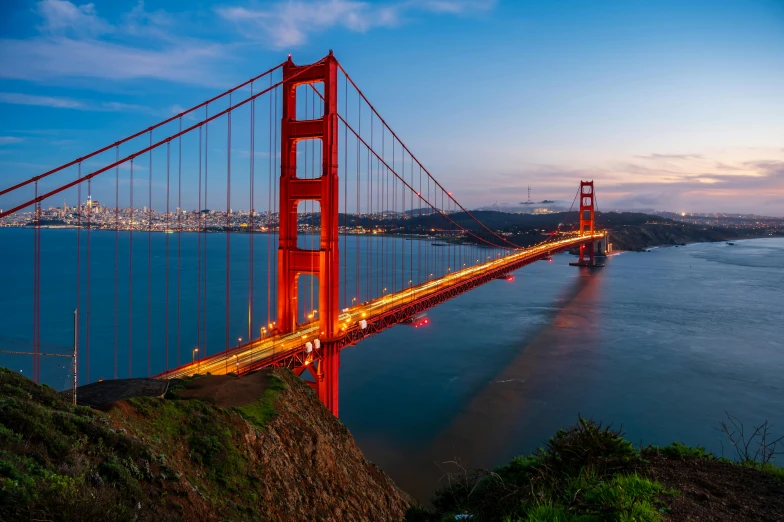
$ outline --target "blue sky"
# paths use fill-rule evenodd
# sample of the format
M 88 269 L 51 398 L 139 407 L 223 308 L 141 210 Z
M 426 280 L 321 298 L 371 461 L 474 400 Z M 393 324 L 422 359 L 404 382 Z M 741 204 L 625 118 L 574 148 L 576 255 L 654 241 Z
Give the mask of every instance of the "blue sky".
M 4 0 L 0 12 L 0 187 L 41 172 L 187 108 L 284 60 L 290 52 L 297 63 L 309 63 L 332 50 L 377 108 L 426 166 L 466 206 L 525 201 L 527 185 L 533 185 L 534 199 L 571 199 L 580 178 L 596 180 L 600 206 L 691 211 L 750 212 L 784 216 L 784 3 L 780 0 L 643 1 L 409 0 L 370 1 L 334 0 L 248 1 L 126 1 Z

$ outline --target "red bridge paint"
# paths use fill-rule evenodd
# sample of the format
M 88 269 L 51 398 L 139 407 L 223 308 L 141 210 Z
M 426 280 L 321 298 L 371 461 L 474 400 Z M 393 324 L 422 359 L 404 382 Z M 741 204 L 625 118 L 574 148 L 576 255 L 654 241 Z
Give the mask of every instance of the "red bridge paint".
M 581 265 L 594 264 L 595 243 L 607 237 L 593 227 L 596 201 L 593 181 L 580 181 L 579 233 L 552 232 L 541 244 L 522 249 L 474 217 L 431 174 L 396 135 L 331 53 L 318 62 L 298 66 L 290 59 L 248 81 L 160 123 L 0 191 L 0 218 L 33 208 L 26 218 L 35 229 L 32 244 L 32 339 L 33 377 L 38 379 L 41 353 L 41 314 L 42 272 L 41 251 L 47 235 L 39 232 L 61 199 L 76 196 L 78 204 L 70 207 L 67 226 L 75 226 L 75 332 L 85 332 L 72 340 L 76 349 L 84 345 L 85 379 L 90 382 L 90 354 L 111 341 L 91 340 L 91 307 L 113 307 L 110 302 L 98 302 L 92 291 L 91 229 L 114 229 L 114 378 L 118 378 L 118 345 L 127 343 L 127 377 L 140 373 L 140 365 L 133 366 L 133 351 L 146 339 L 146 371 L 149 376 L 155 357 L 168 368 L 158 378 L 182 377 L 199 373 L 244 373 L 266 367 L 287 366 L 299 375 L 310 371 L 318 397 L 334 415 L 338 415 L 340 350 L 407 320 L 417 328 L 430 324 L 423 311 L 496 279 L 514 280 L 513 271 L 562 251 L 579 248 Z M 241 128 L 231 114 L 239 115 L 248 110 L 250 139 L 248 188 L 250 225 L 247 297 L 247 323 L 240 332 L 231 331 L 230 294 L 232 280 L 231 235 L 233 230 L 231 196 L 232 134 Z M 349 233 L 339 236 L 340 181 L 345 192 L 350 178 L 356 182 L 356 216 L 382 214 L 394 233 L 363 229 L 355 232 L 357 263 L 356 288 L 349 297 L 340 277 L 348 248 L 339 249 L 339 239 L 345 241 Z M 254 199 L 256 110 L 269 100 L 269 176 L 269 190 L 265 228 Z M 253 232 L 264 230 L 272 248 L 276 211 L 278 232 L 277 270 L 268 248 L 267 319 L 259 329 L 259 316 L 254 317 Z M 207 298 L 207 231 L 226 232 L 225 310 Z M 166 236 L 164 285 L 152 285 L 152 232 L 198 232 L 196 260 L 180 259 L 180 233 L 171 248 L 176 264 L 170 262 L 169 236 Z M 298 247 L 298 203 L 318 202 L 320 209 L 319 244 L 307 249 Z M 128 318 L 119 315 L 119 230 L 128 231 Z M 298 281 L 303 273 L 318 279 L 318 301 L 308 308 L 309 323 L 299 324 Z M 424 233 L 433 236 L 440 265 L 428 276 L 427 254 L 422 262 L 411 238 Z M 297 177 L 297 143 L 321 152 L 318 174 L 313 160 L 311 178 Z M 104 186 L 114 185 L 112 205 L 93 213 L 91 180 L 99 175 Z M 181 314 L 180 286 L 195 272 L 191 285 L 196 288 L 195 318 Z M 208 343 L 207 316 L 221 311 L 227 316 L 220 347 Z M 377 232 L 392 251 L 367 250 L 365 275 L 360 279 L 360 237 L 372 239 Z M 226 174 L 225 218 L 218 226 L 210 215 L 216 207 L 215 187 Z M 154 226 L 153 182 L 165 184 L 166 211 Z M 198 196 L 197 212 L 182 210 L 182 176 Z M 297 119 L 297 86 L 303 86 L 305 106 L 310 95 L 313 118 Z M 225 146 L 210 146 L 210 128 L 227 121 Z M 147 263 L 135 261 L 133 235 L 144 234 L 148 241 L 137 241 L 136 253 L 147 244 Z M 435 218 L 429 230 L 410 226 L 415 215 Z M 216 184 L 214 151 L 226 150 L 225 167 L 221 157 Z M 146 299 L 131 291 L 146 274 Z M 166 312 L 152 314 L 154 295 L 159 296 Z M 183 150 L 198 168 L 182 170 Z M 129 168 L 129 184 L 120 185 L 119 168 Z M 279 180 L 272 152 L 277 148 L 280 135 Z M 349 121 L 349 101 L 358 122 L 359 133 Z M 131 217 L 120 226 L 121 204 Z M 146 314 L 131 313 L 146 301 Z M 94 164 L 102 165 L 89 173 L 82 168 Z M 175 347 L 176 355 L 170 368 L 169 354 Z M 153 152 L 166 162 L 154 164 Z M 357 154 L 348 155 L 349 140 Z M 182 332 L 189 332 L 193 341 L 182 338 Z M 323 111 L 316 115 L 316 98 Z M 112 156 L 100 163 L 102 152 Z M 344 215 L 349 197 L 343 195 Z M 153 291 L 162 286 L 165 297 Z M 59 219 L 66 220 L 65 204 Z M 177 131 L 165 124 L 179 123 Z M 82 188 L 90 203 L 83 203 Z M 70 316 L 71 303 L 63 302 Z

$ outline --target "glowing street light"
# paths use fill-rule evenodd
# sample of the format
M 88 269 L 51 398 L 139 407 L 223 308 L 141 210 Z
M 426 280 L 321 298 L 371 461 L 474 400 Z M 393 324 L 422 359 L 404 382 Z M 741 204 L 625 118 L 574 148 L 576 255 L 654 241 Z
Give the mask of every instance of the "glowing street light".
M 194 363 L 195 355 L 199 350 L 200 349 L 196 348 L 192 351 L 192 366 Z M 197 366 L 197 374 L 199 368 Z M 200 367 L 200 364 L 199 365 Z

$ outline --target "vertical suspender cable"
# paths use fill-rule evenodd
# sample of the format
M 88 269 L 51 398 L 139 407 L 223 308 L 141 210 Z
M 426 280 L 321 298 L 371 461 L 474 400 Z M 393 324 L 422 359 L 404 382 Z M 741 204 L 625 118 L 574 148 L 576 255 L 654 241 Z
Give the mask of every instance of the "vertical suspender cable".
M 152 289 L 151 284 L 151 270 L 152 232 L 152 160 L 153 150 L 149 151 L 149 178 L 148 187 L 149 193 L 147 214 L 148 212 L 148 245 L 147 280 L 147 376 L 151 376 L 151 293 Z M 152 146 L 152 131 L 150 131 L 150 146 Z
M 267 294 L 268 299 L 267 304 L 267 327 L 271 329 L 271 316 L 272 300 L 271 296 L 272 286 L 272 221 L 272 215 L 273 203 L 272 199 L 273 187 L 273 156 L 277 156 L 277 152 L 273 147 L 273 132 L 272 128 L 275 122 L 272 117 L 274 96 L 270 93 L 270 103 L 268 119 L 269 119 L 269 161 L 268 169 L 269 179 L 268 202 L 267 213 L 266 217 L 267 229 Z M 272 76 L 270 76 L 270 85 L 272 85 Z
M 177 242 L 177 338 L 176 342 L 177 346 L 177 366 L 180 366 L 181 342 L 181 247 L 182 225 L 182 135 L 178 140 L 178 186 L 177 223 L 178 227 Z M 182 130 L 182 116 L 179 119 L 179 125 L 180 133 Z M 168 358 L 167 360 L 167 371 L 168 369 Z M 168 356 L 168 347 L 167 349 L 167 358 Z
M 410 215 L 408 218 L 408 236 L 413 242 L 414 234 L 414 192 L 409 190 L 409 198 L 411 198 L 411 204 L 409 207 Z M 414 285 L 414 245 L 412 242 L 408 249 L 408 272 L 409 286 Z M 414 187 L 414 156 L 411 156 L 411 166 L 408 171 L 411 175 L 411 186 Z M 417 267 L 417 273 L 419 273 L 419 269 Z M 413 297 L 413 293 L 410 295 Z
M 347 126 L 344 122 L 344 140 L 343 138 L 344 147 L 343 170 L 344 196 L 343 200 L 344 204 L 344 211 L 343 215 L 344 225 L 343 263 L 343 293 L 344 309 L 350 306 L 347 297 L 347 290 L 348 286 L 347 275 L 347 257 L 348 225 L 347 200 L 348 200 L 348 172 L 347 168 L 348 162 L 348 141 L 347 143 L 348 130 Z M 344 75 L 344 105 L 346 113 L 346 119 L 348 122 L 348 79 Z
M 406 196 L 405 187 L 402 181 L 405 177 L 405 150 L 403 150 L 401 154 L 401 207 L 402 211 L 401 216 L 401 279 L 402 289 L 406 290 L 406 241 L 404 236 L 406 231 Z
M 207 337 L 207 257 L 208 250 L 207 245 L 207 221 L 208 213 L 204 213 L 203 245 L 202 245 L 204 258 L 203 261 L 203 279 L 202 290 L 203 294 L 202 301 L 202 328 L 203 333 L 202 338 L 203 348 L 198 353 L 198 357 L 203 358 L 207 356 L 207 348 L 208 344 Z M 209 123 L 205 123 L 204 170 L 204 209 L 208 210 L 208 164 L 209 142 Z M 208 113 L 209 103 L 205 107 L 205 121 L 208 117 Z
M 255 234 L 254 217 L 255 210 L 254 205 L 254 200 L 255 136 L 255 99 L 252 99 L 250 109 L 250 162 L 249 183 L 250 187 L 249 206 L 249 264 L 249 272 L 248 319 L 248 327 L 247 340 L 251 343 L 252 335 L 253 301 L 254 279 L 254 238 Z M 251 97 L 253 97 L 253 84 L 251 81 Z
M 418 226 L 421 230 L 422 226 L 422 169 L 420 165 L 419 169 L 418 208 Z M 417 266 L 418 276 L 417 280 L 418 284 L 422 283 L 423 278 L 421 262 L 421 249 L 423 240 L 420 233 L 418 234 L 417 249 L 417 254 L 418 262 Z
M 273 216 L 277 215 L 275 228 L 275 232 L 273 236 L 273 244 L 279 244 L 279 223 L 280 223 L 278 195 L 277 191 L 278 187 L 277 178 L 277 174 L 279 170 L 279 164 L 277 158 L 274 163 L 274 167 L 276 182 L 273 182 Z M 278 86 L 273 89 L 273 96 L 275 101 L 274 108 L 273 143 L 273 149 L 276 153 L 280 150 L 278 140 Z M 273 280 L 273 293 L 277 299 L 280 299 L 277 276 Z M 278 269 L 277 256 L 273 256 L 273 264 L 276 274 Z M 277 312 L 272 324 L 276 328 Z
M 77 190 L 77 255 L 76 292 L 77 310 L 81 308 L 81 183 L 79 183 Z M 78 164 L 78 170 L 77 179 L 81 180 L 81 161 Z
M 134 166 L 134 158 L 132 158 L 130 165 L 130 213 L 129 217 L 130 221 L 129 242 L 129 275 L 128 279 L 129 289 L 128 322 L 128 376 L 130 379 L 133 375 L 132 365 L 133 339 L 133 248 L 134 212 L 133 204 Z
M 391 168 L 389 174 L 390 182 L 391 212 L 392 234 L 390 235 L 391 251 L 391 273 L 390 271 L 391 281 L 390 292 L 397 292 L 397 260 L 398 224 L 399 216 L 398 218 L 396 180 L 394 176 L 395 168 L 395 142 L 393 136 L 392 141 L 392 159 Z
M 40 350 L 40 327 L 39 314 L 40 306 L 39 302 L 40 272 L 40 259 L 39 255 L 40 249 L 40 202 L 36 202 L 34 209 L 34 232 L 33 236 L 34 240 L 33 257 L 33 360 L 33 376 L 34 382 L 40 383 L 39 370 L 39 358 L 38 354 Z M 37 201 L 38 195 L 38 182 L 36 179 L 34 188 L 35 190 L 35 198 Z
M 202 209 L 202 162 L 203 158 L 202 151 L 202 128 L 200 125 L 199 130 L 199 139 L 198 152 L 199 156 L 198 167 L 198 197 L 197 220 L 197 303 L 196 326 L 196 335 L 197 341 L 196 346 L 197 354 L 201 353 L 201 299 L 202 291 L 201 287 L 202 277 L 202 264 L 201 260 L 202 252 Z M 178 366 L 181 361 L 178 360 Z
M 356 143 L 356 189 L 357 193 L 356 198 L 356 207 L 355 211 L 357 216 L 358 223 L 359 223 L 360 209 L 360 143 L 357 138 Z M 356 300 L 358 305 L 361 300 L 360 289 L 360 282 L 361 278 L 360 269 L 360 238 L 357 232 L 356 237 Z M 359 133 L 361 136 L 361 99 L 358 95 L 358 121 Z
M 368 186 L 369 222 L 371 229 L 368 238 L 368 288 L 373 290 L 369 292 L 370 298 L 377 298 L 377 288 L 374 284 L 373 272 L 372 268 L 373 258 L 372 251 L 374 246 L 373 231 L 375 227 L 374 222 L 375 216 L 373 212 L 373 171 L 370 150 L 368 148 Z M 370 147 L 373 148 L 373 115 L 371 111 L 370 118 Z
M 227 113 L 227 186 L 226 231 L 226 246 L 225 305 L 225 339 L 226 351 L 228 351 L 230 344 L 230 259 L 231 245 L 230 241 L 231 235 L 231 157 L 231 121 L 232 111 Z M 232 95 L 230 92 L 229 97 L 229 107 L 232 107 Z M 227 373 L 228 358 L 225 359 Z
M 113 379 L 118 379 L 118 355 L 119 333 L 119 164 L 115 170 L 115 255 L 114 278 L 114 358 Z M 119 161 L 119 145 L 115 146 L 116 156 L 116 161 Z
M 165 330 L 164 341 L 165 365 L 167 372 L 169 367 L 168 361 L 169 355 L 169 331 L 170 327 L 169 310 L 170 263 L 169 254 L 169 240 L 170 218 L 170 144 L 171 142 L 167 141 L 166 148 L 166 188 L 165 229 L 164 233 L 165 239 L 165 309 L 164 316 Z
M 305 162 L 303 172 L 304 176 L 308 176 L 307 162 L 308 154 L 306 154 L 310 148 L 311 158 L 311 166 L 310 179 L 314 178 L 315 155 L 315 140 L 307 140 L 305 144 L 304 158 Z M 306 202 L 305 210 L 307 214 L 309 206 L 310 222 L 310 250 L 315 252 L 315 234 L 314 223 L 315 201 L 310 200 Z M 310 315 L 314 309 L 314 283 L 315 279 L 314 275 L 315 266 L 313 254 L 310 257 L 311 267 L 310 265 L 311 273 L 309 278 L 310 288 L 310 299 L 309 308 L 306 315 L 313 319 L 315 317 Z M 308 116 L 308 112 L 309 106 L 308 101 L 308 97 L 310 90 L 305 90 L 305 119 L 315 119 L 315 95 L 311 95 L 310 116 Z
M 90 338 L 91 302 L 91 223 L 92 208 L 91 185 L 91 180 L 88 180 L 87 185 L 88 196 L 87 215 L 87 235 L 86 264 L 86 311 L 85 326 L 86 330 L 85 341 L 85 376 L 86 383 L 90 381 L 89 373 L 90 371 Z
M 310 201 L 311 209 L 311 250 L 316 251 L 320 250 L 320 244 L 317 248 L 316 242 L 315 227 L 315 201 Z M 311 179 L 315 179 L 315 160 L 316 140 L 309 140 L 308 144 L 310 145 L 311 151 Z M 315 297 L 314 292 L 316 279 L 312 273 L 310 278 L 311 294 L 311 300 L 310 313 L 314 313 L 316 309 L 314 299 Z M 316 98 L 315 93 L 311 95 L 311 119 L 316 119 L 316 115 L 315 106 Z M 311 263 L 314 263 L 314 257 L 311 255 Z M 313 272 L 315 267 L 313 265 L 310 270 Z M 320 238 L 320 230 L 319 232 L 319 240 Z

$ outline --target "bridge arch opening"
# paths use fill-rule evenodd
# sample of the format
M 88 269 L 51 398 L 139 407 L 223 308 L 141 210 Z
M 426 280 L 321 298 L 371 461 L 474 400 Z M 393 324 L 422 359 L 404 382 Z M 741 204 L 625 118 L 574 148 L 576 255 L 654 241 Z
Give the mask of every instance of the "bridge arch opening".
M 297 141 L 296 146 L 297 163 L 296 164 L 296 177 L 299 179 L 315 179 L 320 178 L 323 174 L 323 144 L 321 139 L 304 139 Z

